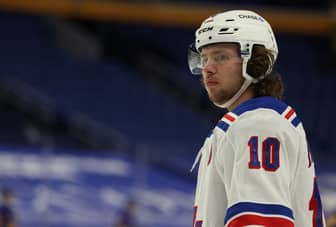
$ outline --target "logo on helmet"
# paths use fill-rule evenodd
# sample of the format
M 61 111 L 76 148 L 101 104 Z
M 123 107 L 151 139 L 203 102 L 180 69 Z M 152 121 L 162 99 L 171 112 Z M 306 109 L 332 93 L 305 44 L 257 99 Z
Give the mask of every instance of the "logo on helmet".
M 201 33 L 207 32 L 213 30 L 214 27 L 213 26 L 211 27 L 207 27 L 199 30 L 198 32 L 199 36 Z
M 239 18 L 244 19 L 252 19 L 257 20 L 263 22 L 264 22 L 264 19 L 262 17 L 253 15 L 245 15 L 239 14 L 239 16 L 238 14 Z

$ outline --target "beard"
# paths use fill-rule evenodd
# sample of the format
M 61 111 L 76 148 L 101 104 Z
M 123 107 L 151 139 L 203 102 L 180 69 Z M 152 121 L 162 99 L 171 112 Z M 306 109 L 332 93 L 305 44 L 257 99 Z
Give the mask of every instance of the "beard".
M 225 103 L 231 99 L 234 95 L 236 93 L 224 91 L 224 89 L 220 89 L 220 90 L 215 92 L 209 91 L 208 92 L 208 96 L 211 102 L 221 105 Z
M 216 87 L 213 87 L 207 88 L 206 83 L 205 85 L 204 80 L 205 79 L 201 78 L 201 83 L 207 92 L 210 101 L 218 105 L 222 105 L 229 101 L 240 89 L 244 82 L 244 80 L 242 76 L 239 81 L 236 82 L 229 85 L 224 86 L 220 84 Z
M 219 104 L 223 104 L 231 98 L 234 94 L 233 93 L 231 97 L 230 95 L 232 94 L 222 89 L 221 89 L 217 92 L 212 92 L 208 90 L 204 82 L 203 78 L 201 78 L 200 81 L 202 86 L 207 92 L 208 97 L 211 102 Z

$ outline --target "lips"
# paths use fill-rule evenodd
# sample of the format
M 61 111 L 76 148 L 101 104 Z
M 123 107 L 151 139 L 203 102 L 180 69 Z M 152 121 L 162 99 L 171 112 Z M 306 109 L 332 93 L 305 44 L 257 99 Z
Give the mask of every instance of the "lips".
M 206 85 L 209 87 L 214 86 L 218 84 L 218 82 L 216 81 L 208 80 L 210 81 L 206 81 Z

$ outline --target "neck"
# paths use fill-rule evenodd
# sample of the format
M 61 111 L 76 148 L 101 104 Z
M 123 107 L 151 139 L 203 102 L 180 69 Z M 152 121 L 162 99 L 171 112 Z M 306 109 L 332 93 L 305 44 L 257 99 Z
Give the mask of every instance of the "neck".
M 237 106 L 246 101 L 255 97 L 255 94 L 252 88 L 250 86 L 234 103 L 227 108 L 230 112 L 231 111 L 237 107 Z

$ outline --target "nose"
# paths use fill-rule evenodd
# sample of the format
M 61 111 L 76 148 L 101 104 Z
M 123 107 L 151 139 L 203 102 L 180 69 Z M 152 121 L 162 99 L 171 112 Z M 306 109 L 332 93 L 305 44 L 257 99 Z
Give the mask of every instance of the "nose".
M 217 69 L 215 65 L 216 64 L 210 63 L 206 64 L 203 68 L 203 73 L 206 75 L 210 75 L 216 73 Z

